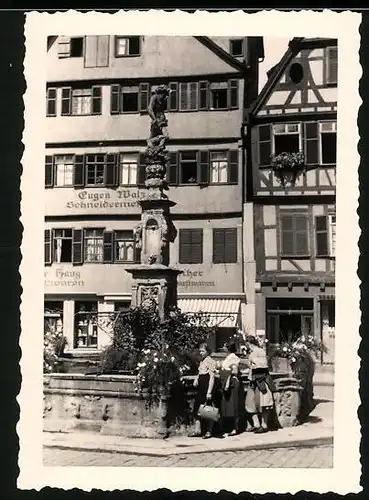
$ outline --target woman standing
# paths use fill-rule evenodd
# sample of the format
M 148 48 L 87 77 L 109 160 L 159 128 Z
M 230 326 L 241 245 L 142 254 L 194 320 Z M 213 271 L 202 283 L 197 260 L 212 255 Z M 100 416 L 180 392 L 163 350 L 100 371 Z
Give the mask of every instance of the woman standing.
M 236 355 L 237 349 L 236 342 L 230 341 L 226 346 L 228 354 L 221 365 L 220 376 L 222 392 L 221 411 L 223 430 L 227 430 L 230 426 L 230 432 L 222 434 L 224 437 L 236 435 L 239 430 L 239 418 L 241 413 L 244 409 L 244 396 L 243 385 L 240 376 L 239 366 L 241 359 Z
M 268 418 L 271 410 L 273 409 L 274 403 L 272 392 L 275 388 L 269 372 L 266 354 L 264 349 L 259 346 L 257 339 L 253 336 L 248 336 L 247 341 L 249 352 L 249 363 L 250 367 L 249 380 L 249 387 L 246 396 L 246 412 L 253 417 L 253 427 L 248 430 L 257 433 L 263 433 L 268 431 Z
M 206 344 L 202 344 L 199 349 L 201 360 L 198 369 L 198 374 L 194 381 L 194 385 L 197 389 L 197 393 L 194 406 L 194 418 L 196 422 L 196 428 L 194 433 L 189 436 L 193 437 L 202 437 L 205 439 L 212 437 L 214 422 L 198 418 L 198 412 L 200 405 L 214 403 L 215 382 L 216 362 L 210 357 L 211 351 L 210 347 Z

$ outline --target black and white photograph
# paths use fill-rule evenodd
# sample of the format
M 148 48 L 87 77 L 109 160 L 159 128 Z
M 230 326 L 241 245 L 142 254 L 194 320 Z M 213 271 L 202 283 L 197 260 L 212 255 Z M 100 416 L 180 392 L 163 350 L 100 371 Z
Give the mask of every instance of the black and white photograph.
M 20 463 L 28 470 L 23 482 L 31 486 L 89 487 L 150 489 L 144 468 L 152 468 L 151 478 L 157 487 L 177 488 L 266 492 L 292 492 L 305 490 L 346 492 L 358 488 L 359 460 L 358 384 L 359 288 L 356 275 L 358 227 L 356 215 L 358 190 L 357 113 L 359 105 L 358 14 L 305 12 L 243 14 L 187 14 L 158 12 L 29 14 L 26 42 L 25 150 L 22 194 L 25 256 L 22 263 L 23 322 L 32 316 L 33 338 L 22 329 L 22 367 Z M 22 451 L 22 439 L 27 448 L 39 438 L 35 475 L 31 474 L 30 450 Z M 338 481 L 350 459 L 353 467 L 352 480 Z M 185 469 L 201 468 L 200 478 L 184 479 Z M 37 395 L 27 393 L 33 376 Z M 131 480 L 119 468 L 133 468 Z M 222 483 L 223 473 L 236 480 Z

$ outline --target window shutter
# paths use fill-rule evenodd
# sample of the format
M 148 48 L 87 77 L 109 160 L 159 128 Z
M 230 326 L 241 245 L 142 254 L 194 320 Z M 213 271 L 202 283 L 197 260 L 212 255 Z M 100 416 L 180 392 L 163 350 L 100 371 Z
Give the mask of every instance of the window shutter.
M 58 40 L 58 57 L 61 58 L 66 58 L 70 57 L 70 37 L 62 36 L 60 36 Z
M 47 107 L 46 112 L 47 116 L 56 116 L 57 89 L 55 88 L 48 88 L 47 91 L 46 102 L 47 100 Z
M 137 183 L 139 187 L 143 187 L 145 186 L 146 174 L 146 158 L 144 153 L 139 153 L 138 158 L 138 178 Z
M 183 264 L 191 263 L 191 230 L 185 229 L 180 229 L 179 232 L 179 263 L 185 263 Z
M 85 166 L 84 159 L 84 155 L 75 155 L 74 160 L 74 178 L 73 183 L 74 187 L 82 187 L 85 185 L 84 164 Z
M 48 229 L 44 231 L 44 263 L 47 264 L 51 264 L 52 262 L 52 234 L 51 230 Z
M 336 84 L 338 80 L 338 52 L 337 47 L 328 47 L 327 50 L 327 83 L 334 84 Z
M 259 137 L 259 166 L 269 166 L 271 163 L 271 127 L 269 123 L 264 125 L 259 125 L 258 129 Z
M 102 90 L 101 86 L 93 86 L 92 89 L 92 114 L 99 115 L 101 115 L 101 111 L 102 105 L 101 107 L 102 101 Z
M 210 180 L 209 158 L 209 152 L 207 151 L 201 151 L 197 154 L 199 154 L 198 173 L 198 180 L 199 184 L 204 185 L 208 185 Z
M 139 110 L 142 114 L 142 112 L 147 112 L 149 103 L 150 93 L 150 85 L 147 83 L 140 83 L 139 86 Z
M 281 251 L 282 255 L 290 256 L 294 255 L 294 230 L 293 215 L 281 215 Z
M 209 107 L 209 85 L 207 81 L 200 81 L 199 84 L 199 110 L 207 110 Z
M 305 149 L 305 165 L 317 165 L 319 162 L 319 155 L 318 132 L 318 122 L 305 122 L 304 125 Z
M 229 109 L 238 109 L 239 105 L 238 100 L 239 88 L 239 84 L 238 80 L 230 80 L 228 83 L 228 105 Z
M 53 187 L 54 183 L 54 171 L 53 156 L 49 155 L 45 156 L 45 187 Z
M 169 85 L 170 92 L 169 97 L 169 105 L 168 110 L 171 111 L 177 111 L 178 109 L 178 83 L 176 82 L 170 82 Z
M 109 42 L 110 36 L 108 35 L 101 35 L 97 36 L 97 67 L 107 67 L 109 64 Z
M 65 116 L 70 115 L 71 115 L 72 93 L 72 88 L 70 87 L 65 87 L 61 89 L 61 115 Z
M 72 263 L 75 265 L 84 263 L 83 262 L 83 230 L 81 229 L 73 229 L 72 234 Z
M 111 154 L 107 154 L 105 158 L 105 166 L 106 164 L 105 173 L 105 183 L 106 187 L 116 187 L 118 183 L 117 160 L 117 155 L 113 153 Z
M 328 256 L 329 252 L 328 237 L 328 222 L 326 216 L 316 216 L 315 219 L 315 223 L 316 245 L 316 257 L 324 257 Z
M 304 256 L 309 254 L 309 250 L 308 227 L 308 217 L 305 215 L 295 215 L 295 255 L 300 256 Z
M 222 229 L 213 229 L 213 263 L 215 264 L 220 263 L 224 263 L 225 261 L 225 231 Z
M 228 169 L 227 178 L 228 184 L 238 184 L 238 169 L 239 171 L 238 159 L 239 153 L 238 155 L 238 150 L 232 150 L 228 151 Z
M 111 85 L 111 94 L 110 111 L 112 115 L 115 114 L 119 114 L 120 112 L 120 85 L 118 84 L 115 84 Z
M 84 67 L 87 68 L 92 68 L 97 67 L 97 60 L 98 40 L 98 36 L 92 35 L 87 35 L 89 36 L 85 36 L 85 40 L 84 63 Z
M 169 155 L 169 161 L 167 169 L 167 179 L 169 184 L 172 185 L 178 185 L 179 181 L 179 177 L 178 158 L 178 152 L 170 152 Z
M 180 110 L 185 110 L 189 109 L 187 95 L 187 83 L 180 83 L 179 86 L 180 101 L 179 106 L 180 106 Z
M 113 250 L 114 246 L 113 242 L 114 238 L 114 233 L 111 231 L 104 231 L 103 238 L 103 261 L 106 263 L 111 263 L 113 260 Z
M 197 110 L 198 108 L 198 83 L 196 82 L 190 82 L 189 85 L 189 99 L 190 97 L 189 104 L 189 109 L 192 110 Z
M 193 229 L 195 230 L 191 230 L 191 263 L 197 263 L 199 264 L 203 262 L 203 230 L 201 229 Z
M 225 230 L 225 262 L 228 263 L 237 263 L 237 228 L 229 228 Z

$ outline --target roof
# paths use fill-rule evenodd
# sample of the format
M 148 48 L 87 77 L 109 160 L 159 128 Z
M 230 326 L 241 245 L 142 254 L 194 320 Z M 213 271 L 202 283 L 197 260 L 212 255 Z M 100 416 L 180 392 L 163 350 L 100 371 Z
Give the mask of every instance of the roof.
M 289 43 L 286 51 L 278 63 L 267 72 L 268 79 L 264 87 L 260 92 L 258 97 L 254 102 L 250 108 L 248 114 L 251 117 L 257 114 L 257 113 L 267 100 L 290 63 L 293 59 L 301 50 L 318 48 L 337 45 L 337 39 L 329 38 L 314 38 L 294 37 Z

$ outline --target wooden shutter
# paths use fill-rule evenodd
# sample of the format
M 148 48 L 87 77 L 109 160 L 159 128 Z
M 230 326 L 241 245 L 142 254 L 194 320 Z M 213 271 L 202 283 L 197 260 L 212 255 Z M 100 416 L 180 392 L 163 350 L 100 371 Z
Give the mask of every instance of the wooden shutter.
M 113 260 L 114 238 L 114 233 L 111 231 L 104 231 L 103 238 L 103 261 L 106 263 L 111 263 Z
M 317 165 L 319 162 L 319 145 L 318 126 L 318 122 L 305 122 L 304 125 L 305 152 L 305 165 Z
M 168 110 L 171 111 L 177 111 L 178 109 L 178 83 L 176 82 L 170 82 L 169 85 L 170 92 L 169 97 Z
M 49 266 L 52 262 L 52 231 L 48 229 L 44 231 L 44 263 Z
M 238 173 L 239 169 L 238 158 L 239 155 L 238 150 L 229 150 L 228 153 L 228 165 L 227 180 L 228 184 L 238 184 Z
M 188 109 L 193 110 L 197 110 L 198 108 L 198 83 L 196 82 L 190 82 L 189 85 L 189 105 Z
M 228 263 L 237 263 L 237 228 L 229 228 L 225 230 L 225 262 Z
M 281 254 L 288 256 L 293 256 L 295 252 L 294 243 L 294 228 L 293 215 L 282 214 L 281 217 Z
M 191 230 L 189 229 L 180 229 L 179 232 L 179 263 L 181 263 L 186 264 L 191 263 Z
M 271 163 L 271 127 L 270 124 L 258 125 L 258 132 L 259 138 L 258 136 L 259 146 L 259 166 L 269 166 Z
M 328 229 L 328 221 L 326 216 L 316 216 L 315 219 L 315 224 L 316 246 L 316 257 L 324 257 L 328 256 L 329 252 Z
M 330 84 L 337 84 L 338 78 L 338 51 L 337 47 L 328 47 L 326 56 L 327 58 L 327 83 Z
M 210 181 L 209 155 L 209 151 L 200 151 L 198 154 L 199 161 L 198 164 L 198 183 L 202 185 L 208 185 Z
M 46 103 L 47 101 L 46 112 L 47 116 L 56 116 L 56 111 L 57 93 L 57 89 L 55 88 L 48 88 L 47 90 Z
M 308 222 L 308 215 L 295 215 L 294 222 L 295 220 L 295 229 L 294 233 L 295 237 L 295 256 L 308 256 L 309 252 L 309 245 Z
M 54 183 L 54 167 L 53 156 L 49 155 L 45 156 L 45 187 L 53 187 Z
M 71 115 L 72 103 L 72 88 L 70 87 L 65 87 L 61 89 L 61 115 L 65 116 L 67 115 Z
M 83 187 L 85 184 L 85 161 L 84 155 L 75 155 L 74 160 L 74 176 L 73 183 L 74 187 Z
M 179 86 L 179 109 L 182 111 L 189 109 L 189 105 L 187 93 L 188 84 L 186 83 L 180 83 Z
M 199 110 L 207 110 L 209 107 L 209 85 L 208 81 L 200 81 L 199 84 Z
M 118 84 L 115 84 L 111 85 L 111 94 L 110 111 L 112 115 L 115 114 L 119 114 L 120 112 L 120 85 Z
M 201 229 L 195 229 L 191 230 L 191 263 L 198 264 L 202 263 L 203 261 L 203 230 Z
M 70 57 L 70 37 L 62 36 L 60 36 L 58 40 L 58 57 L 61 58 L 66 58 Z
M 167 169 L 167 179 L 169 184 L 172 185 L 178 185 L 179 181 L 179 173 L 178 156 L 178 152 L 170 152 L 169 155 L 169 161 Z
M 99 115 L 101 115 L 102 101 L 102 90 L 101 86 L 93 86 L 92 89 L 92 114 Z
M 139 86 L 139 110 L 142 114 L 142 112 L 147 112 L 149 103 L 150 93 L 150 85 L 147 83 L 140 83 Z
M 116 187 L 118 183 L 117 160 L 117 155 L 114 153 L 110 153 L 112 154 L 107 154 L 105 158 L 105 183 L 106 187 Z
M 75 265 L 84 263 L 83 262 L 83 230 L 81 229 L 73 229 L 72 234 L 72 263 Z
M 85 68 L 92 68 L 97 67 L 97 60 L 98 40 L 98 36 L 94 35 L 87 35 L 89 36 L 85 36 L 85 43 L 84 60 L 84 64 Z
M 97 36 L 97 59 L 96 63 L 97 67 L 108 67 L 109 63 L 109 44 L 110 36 L 108 35 L 101 35 Z
M 239 105 L 239 101 L 238 97 L 239 93 L 239 84 L 238 80 L 230 80 L 228 83 L 228 108 L 231 109 L 238 109 Z
M 146 174 L 146 166 L 147 166 L 146 162 L 146 158 L 144 153 L 139 153 L 138 158 L 138 170 L 137 183 L 139 187 L 143 187 L 145 186 Z
M 213 229 L 213 263 L 215 264 L 220 263 L 224 263 L 225 261 L 225 230 L 223 229 Z

